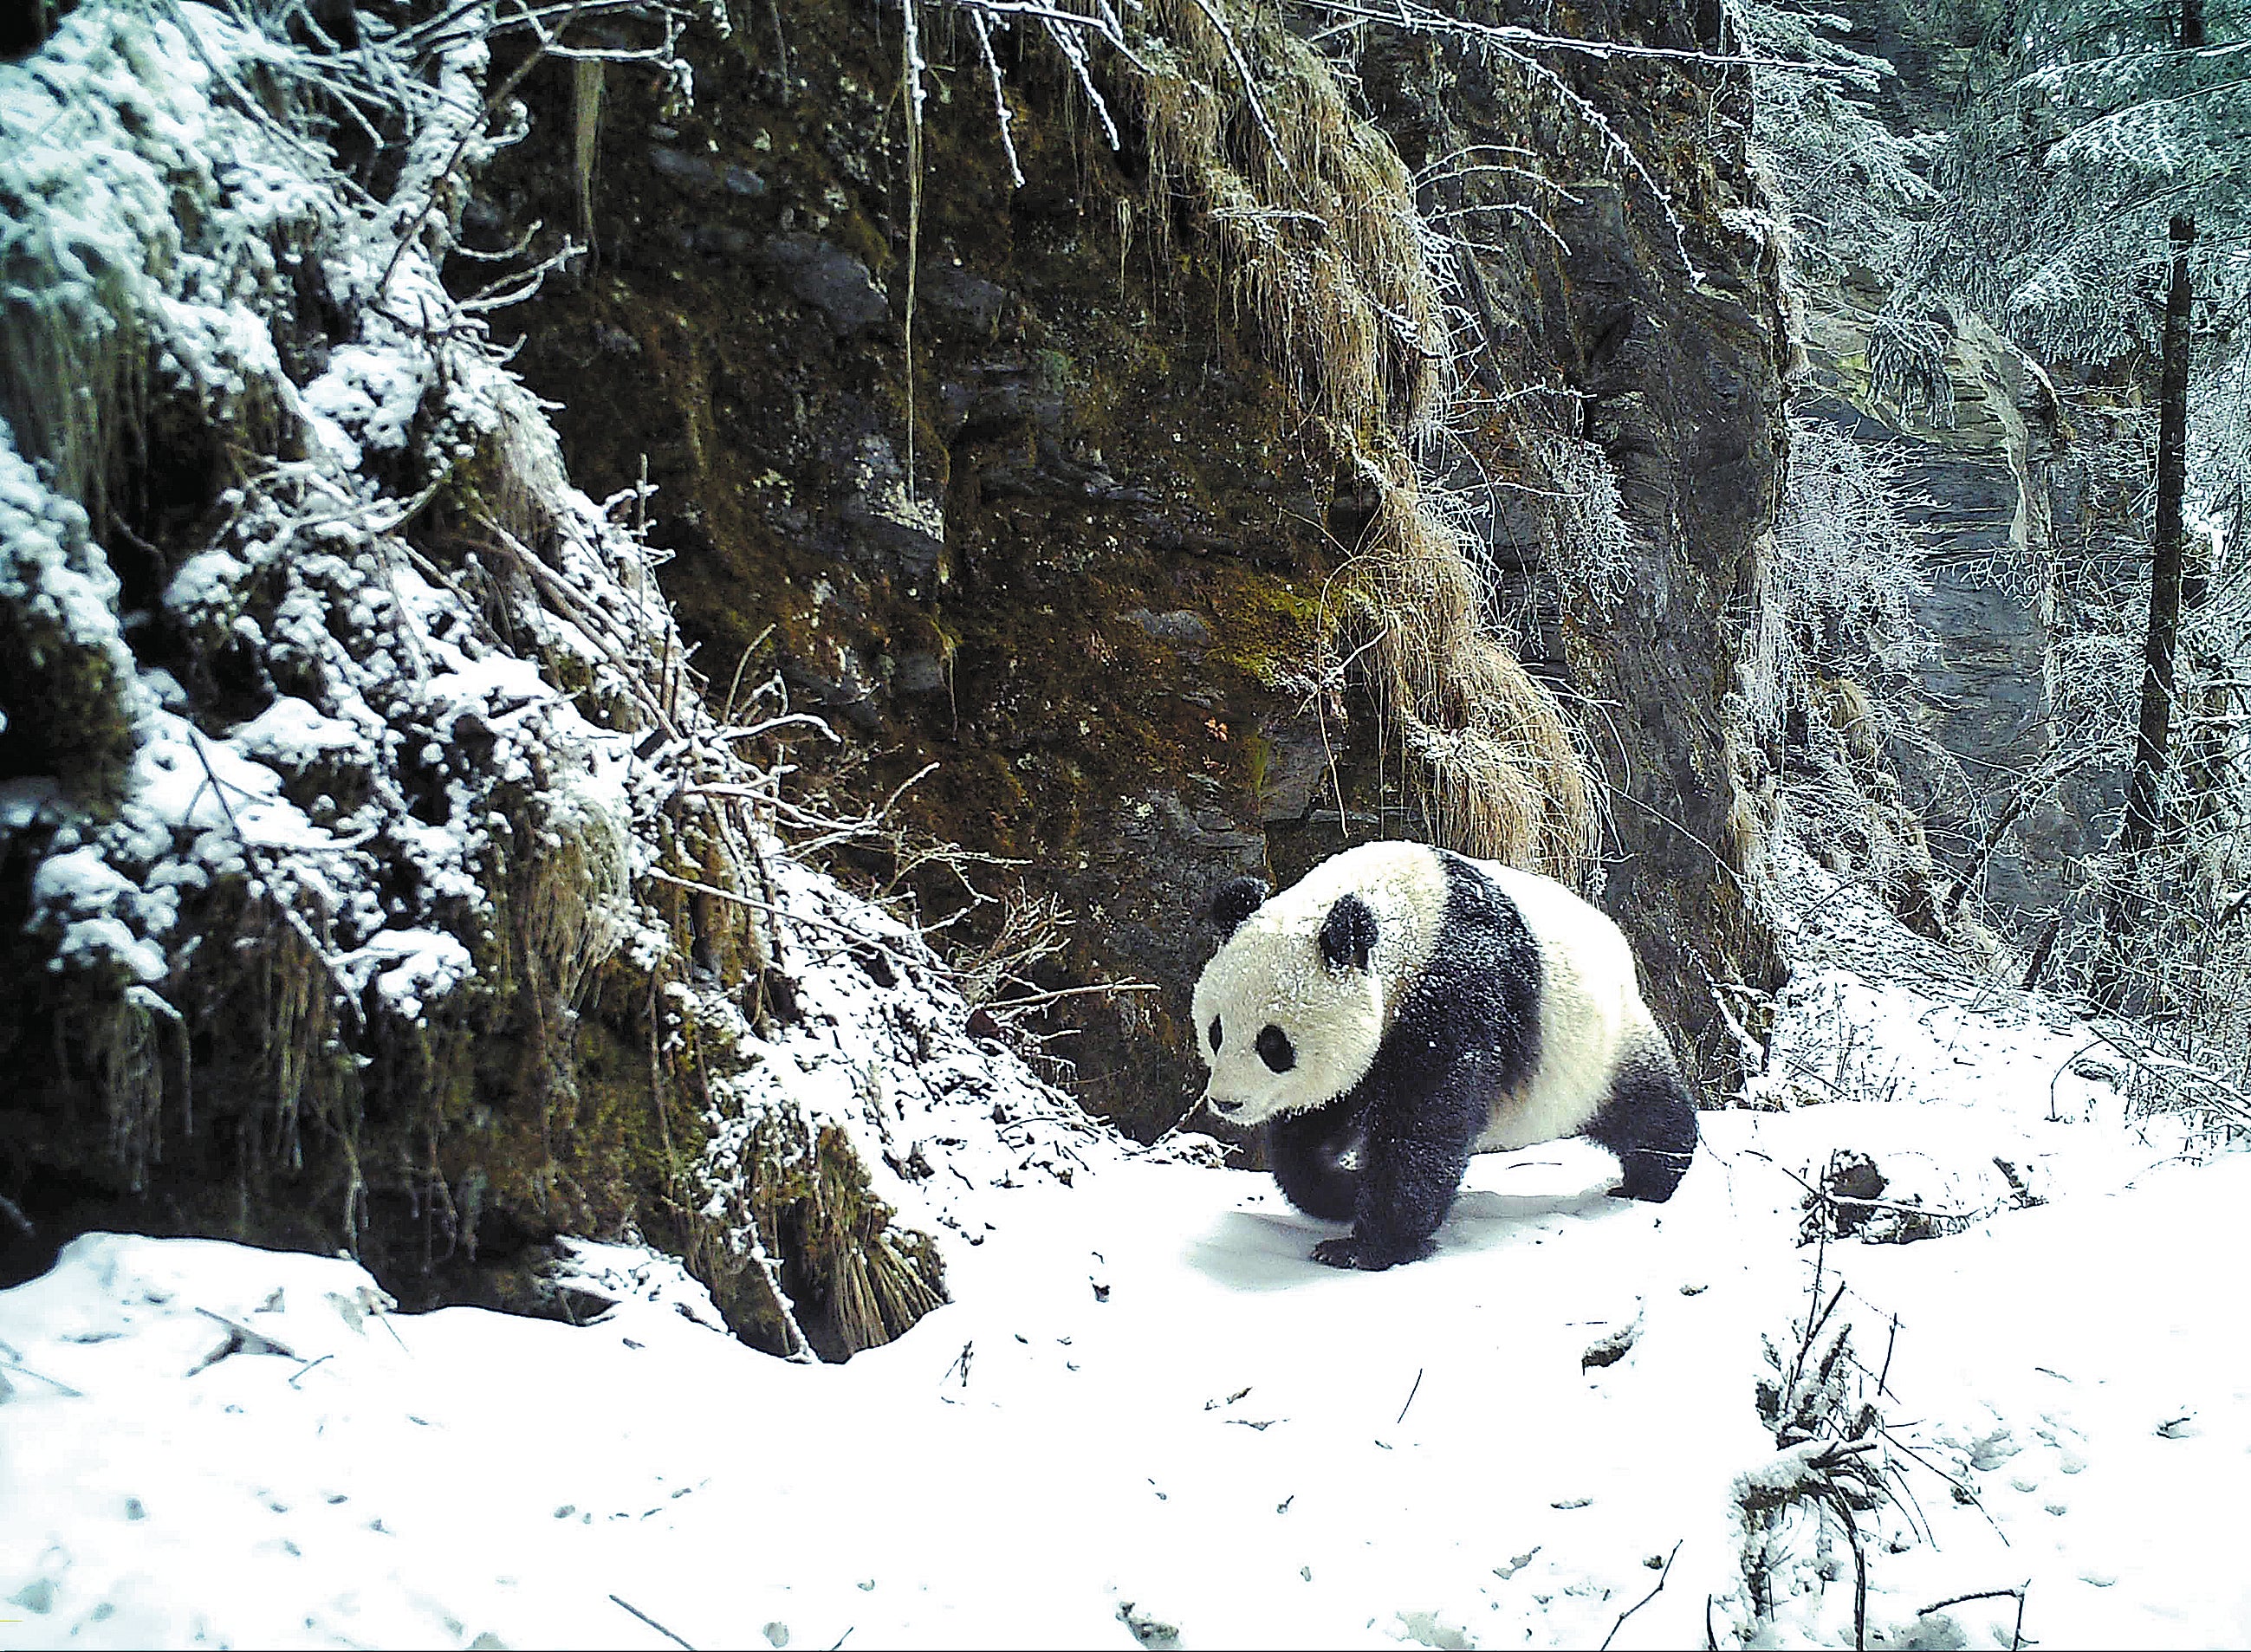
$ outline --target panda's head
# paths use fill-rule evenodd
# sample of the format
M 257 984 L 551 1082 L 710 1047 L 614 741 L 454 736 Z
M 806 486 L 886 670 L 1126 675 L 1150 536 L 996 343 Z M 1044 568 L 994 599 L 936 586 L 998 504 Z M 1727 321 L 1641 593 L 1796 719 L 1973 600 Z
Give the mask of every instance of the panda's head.
M 1375 910 L 1359 894 L 1347 890 L 1319 908 L 1285 899 L 1268 903 L 1264 883 L 1246 876 L 1225 885 L 1212 896 L 1211 916 L 1227 937 L 1198 980 L 1193 999 L 1199 1053 L 1211 1072 L 1204 1099 L 1216 1113 L 1232 1123 L 1250 1124 L 1321 1105 L 1357 1084 L 1373 1063 L 1385 1030 L 1384 994 L 1375 960 L 1379 931 Z

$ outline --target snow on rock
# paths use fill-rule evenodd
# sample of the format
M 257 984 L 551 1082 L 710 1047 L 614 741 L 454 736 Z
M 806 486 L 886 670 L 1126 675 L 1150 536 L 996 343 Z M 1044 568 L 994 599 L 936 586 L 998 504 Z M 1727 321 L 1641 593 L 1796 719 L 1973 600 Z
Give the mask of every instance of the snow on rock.
M 0 66 L 0 255 L 40 335 L 26 346 L 57 384 L 14 383 L 10 411 L 59 462 L 43 480 L 0 425 L 0 598 L 11 624 L 51 623 L 68 646 L 103 663 L 131 754 L 118 807 L 53 835 L 50 852 L 110 867 L 97 913 L 85 911 L 85 877 L 41 874 L 33 922 L 55 935 L 59 968 L 114 958 L 145 984 L 184 967 L 177 895 L 220 877 L 249 876 L 334 942 L 336 977 L 350 983 L 443 930 L 465 950 L 489 906 L 479 875 L 494 854 L 495 787 L 552 783 L 558 825 L 623 846 L 634 805 L 616 775 L 631 763 L 632 730 L 598 728 L 537 660 L 509 656 L 457 593 L 426 580 L 394 535 L 409 509 L 360 468 L 364 448 L 400 449 L 418 416 L 457 458 L 516 412 L 527 428 L 544 428 L 472 328 L 450 345 L 442 396 L 434 345 L 398 315 L 455 316 L 424 247 L 404 249 L 355 213 L 322 152 L 212 87 L 213 66 L 262 61 L 273 45 L 211 9 L 190 3 L 166 16 L 95 4 L 65 16 L 35 58 Z M 104 425 L 134 415 L 102 403 L 88 351 L 149 362 L 151 396 L 177 398 L 242 437 L 295 418 L 319 435 L 305 460 L 280 460 L 224 496 L 226 527 L 177 569 L 163 599 L 172 622 L 213 646 L 237 646 L 297 687 L 220 738 L 203 733 L 142 685 L 120 627 L 117 584 L 78 500 L 98 496 Z M 294 327 L 308 282 L 356 328 L 301 389 L 287 376 L 276 340 Z M 566 573 L 600 589 L 624 552 L 592 504 L 559 483 L 551 490 L 583 556 Z M 602 646 L 551 634 L 599 680 Z M 480 42 L 440 53 L 448 73 L 460 76 Z M 440 771 L 438 830 L 417 768 Z M 462 742 L 491 757 L 473 773 L 449 755 Z M 431 989 L 465 972 L 426 967 L 415 978 Z
M 750 1049 L 755 1058 L 725 1086 L 704 1162 L 704 1180 L 719 1188 L 745 1178 L 757 1123 L 784 1106 L 846 1132 L 879 1194 L 910 1226 L 945 1236 L 949 1262 L 961 1246 L 980 1246 L 1008 1208 L 1004 1195 L 1023 1185 L 1072 1183 L 1080 1172 L 1119 1161 L 1133 1149 L 1122 1136 L 1086 1118 L 1075 1102 L 1039 1078 L 1000 1041 L 968 1033 L 969 1010 L 923 940 L 909 927 L 799 863 L 776 859 L 772 867 L 795 1000 L 793 1013 Z M 1216 1157 L 1217 1144 L 1195 1138 Z
M 162 948 L 143 938 L 131 918 L 142 913 L 140 887 L 117 872 L 94 848 L 81 847 L 47 858 L 34 875 L 31 892 L 38 908 L 60 916 L 65 927 L 51 968 L 99 968 L 113 964 L 128 978 L 145 984 L 162 980 L 170 971 Z

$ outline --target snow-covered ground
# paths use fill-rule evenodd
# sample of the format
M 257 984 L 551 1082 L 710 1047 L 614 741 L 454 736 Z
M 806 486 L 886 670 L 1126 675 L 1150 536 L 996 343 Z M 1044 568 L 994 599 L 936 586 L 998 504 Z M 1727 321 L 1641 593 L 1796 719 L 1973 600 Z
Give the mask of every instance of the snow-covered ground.
M 2126 1116 L 2123 1062 L 2063 1016 L 1935 971 L 1884 982 L 1837 964 L 1804 968 L 1783 1004 L 1763 1106 L 1706 1117 L 1708 1151 L 1667 1207 L 1605 1199 L 1599 1156 L 1575 1144 L 1480 1161 L 1431 1261 L 1375 1275 L 1332 1272 L 1306 1259 L 1321 1228 L 1286 1209 L 1264 1176 L 1104 1153 L 1073 1179 L 987 1191 L 980 1245 L 945 1227 L 954 1301 L 897 1342 L 835 1367 L 789 1365 L 738 1345 L 676 1267 L 620 1247 L 582 1247 L 574 1276 L 619 1305 L 583 1327 L 465 1310 L 396 1316 L 353 1263 L 209 1243 L 92 1236 L 0 1304 L 0 1646 L 265 1645 L 1424 1646 L 1853 1644 L 1856 1562 L 1842 1520 L 1800 1506 L 1767 1536 L 1766 1621 L 1752 1623 L 1739 1494 L 1777 1454 L 1754 1398 L 1770 1340 L 1790 1366 L 1808 1303 L 1847 1288 L 1823 1332 L 1850 1320 L 1886 1495 L 1858 1510 L 1871 1646 L 2207 1646 L 2251 1643 L 2236 1493 L 2251 1454 L 2251 1364 L 2234 1274 L 2251 1155 L 2187 1163 L 2182 1120 Z M 1839 1145 L 1863 1153 L 1957 1231 L 1908 1245 L 1798 1244 L 1804 1192 Z

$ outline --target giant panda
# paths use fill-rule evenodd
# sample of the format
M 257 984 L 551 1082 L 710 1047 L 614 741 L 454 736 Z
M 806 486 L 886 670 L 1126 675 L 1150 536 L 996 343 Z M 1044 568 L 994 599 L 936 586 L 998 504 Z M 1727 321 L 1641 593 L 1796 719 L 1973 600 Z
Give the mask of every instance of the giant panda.
M 1309 1215 L 1354 1224 L 1351 1234 L 1322 1241 L 1313 1258 L 1331 1266 L 1379 1270 L 1427 1256 L 1472 1155 L 1585 1134 L 1619 1159 L 1618 1196 L 1664 1202 L 1687 1172 L 1698 1138 L 1693 1100 L 1638 989 L 1634 956 L 1610 919 L 1551 879 L 1419 843 L 1380 840 L 1333 855 L 1278 896 L 1253 876 L 1230 880 L 1210 896 L 1210 915 L 1224 938 L 1196 982 L 1193 1001 L 1200 1054 L 1211 1072 L 1204 1102 L 1230 1123 L 1264 1125 L 1269 1164 L 1286 1197 Z

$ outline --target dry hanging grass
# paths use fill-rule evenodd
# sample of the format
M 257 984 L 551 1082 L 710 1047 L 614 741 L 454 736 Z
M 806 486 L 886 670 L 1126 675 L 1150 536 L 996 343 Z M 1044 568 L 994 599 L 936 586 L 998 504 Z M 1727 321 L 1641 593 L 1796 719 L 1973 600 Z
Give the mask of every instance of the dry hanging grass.
M 1229 296 L 1345 467 L 1379 501 L 1358 554 L 1374 610 L 1373 686 L 1387 736 L 1395 737 L 1432 840 L 1576 881 L 1590 860 L 1595 820 L 1589 773 L 1562 711 L 1484 621 L 1485 584 L 1460 536 L 1423 491 L 1413 453 L 1439 428 L 1457 382 L 1435 232 L 1419 216 L 1408 169 L 1382 133 L 1353 115 L 1329 64 L 1266 14 L 1243 15 L 1223 0 L 1155 0 L 1155 41 L 1135 43 L 1146 72 L 1126 77 L 1149 139 L 1152 190 L 1187 194 L 1219 245 Z M 1146 215 L 1160 236 L 1170 232 L 1168 201 Z
M 1560 708 L 1482 622 L 1482 584 L 1456 533 L 1422 501 L 1409 480 L 1389 487 L 1369 536 L 1380 632 L 1375 655 L 1384 722 L 1397 731 L 1434 840 L 1463 851 L 1532 867 L 1569 881 L 1584 869 L 1593 844 L 1593 812 L 1588 775 Z

